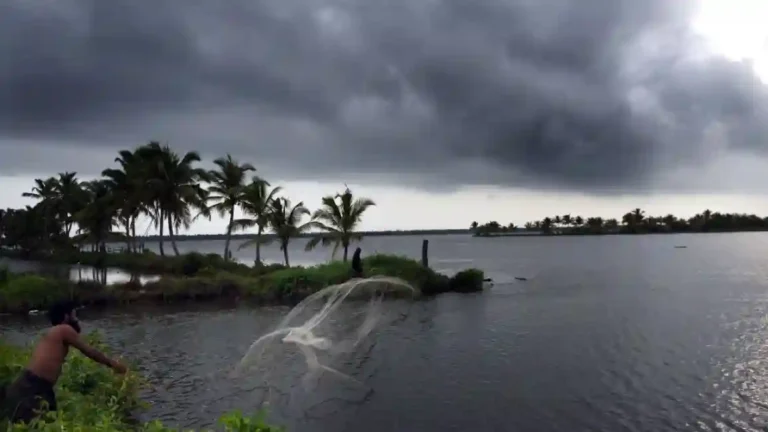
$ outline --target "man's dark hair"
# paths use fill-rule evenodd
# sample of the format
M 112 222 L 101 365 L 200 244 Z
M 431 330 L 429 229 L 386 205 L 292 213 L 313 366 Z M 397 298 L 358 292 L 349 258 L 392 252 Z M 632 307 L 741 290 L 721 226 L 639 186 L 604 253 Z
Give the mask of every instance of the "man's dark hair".
M 63 301 L 55 304 L 50 308 L 48 312 L 48 316 L 50 320 L 52 325 L 55 326 L 64 323 L 65 318 L 67 315 L 71 315 L 73 311 L 77 308 L 77 304 L 72 301 Z

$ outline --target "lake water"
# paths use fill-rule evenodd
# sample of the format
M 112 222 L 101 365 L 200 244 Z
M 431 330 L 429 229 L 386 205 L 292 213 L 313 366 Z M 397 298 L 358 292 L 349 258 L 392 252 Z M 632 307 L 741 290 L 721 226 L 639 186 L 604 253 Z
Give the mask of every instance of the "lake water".
M 477 265 L 497 282 L 488 292 L 470 295 L 445 295 L 424 302 L 384 302 L 384 309 L 402 318 L 382 327 L 352 354 L 337 359 L 333 366 L 365 383 L 358 388 L 326 376 L 308 393 L 302 385 L 303 363 L 289 352 L 261 365 L 270 370 L 268 383 L 258 372 L 233 381 L 225 373 L 240 359 L 254 339 L 271 330 L 287 308 L 222 309 L 211 306 L 153 309 L 120 313 L 83 312 L 84 328 L 104 330 L 111 346 L 137 362 L 154 387 L 144 396 L 153 405 L 146 415 L 186 427 L 212 426 L 219 414 L 233 408 L 251 411 L 268 398 L 271 415 L 294 431 L 598 431 L 762 430 L 768 423 L 768 234 L 735 234 L 519 238 L 473 238 L 465 236 L 436 236 L 431 238 L 430 263 L 448 272 Z M 396 252 L 418 257 L 421 237 L 378 237 L 364 240 L 363 253 Z M 45 327 L 40 317 L 22 321 L 7 319 L 0 323 L 3 336 L 23 341 Z M 290 252 L 297 264 L 323 261 L 324 251 L 304 253 L 298 247 Z M 178 243 L 183 250 L 218 251 L 223 243 Z M 337 321 L 352 320 L 358 304 L 341 309 Z M 280 258 L 275 247 L 267 256 Z M 514 280 L 515 275 L 528 278 L 525 282 Z

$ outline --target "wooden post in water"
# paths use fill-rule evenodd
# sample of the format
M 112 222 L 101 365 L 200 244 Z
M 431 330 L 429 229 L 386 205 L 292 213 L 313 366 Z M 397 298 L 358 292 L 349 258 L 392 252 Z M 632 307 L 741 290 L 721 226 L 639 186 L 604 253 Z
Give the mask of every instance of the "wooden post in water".
M 428 250 L 429 240 L 427 239 L 423 239 L 422 246 L 422 257 L 421 261 L 423 266 L 428 267 Z

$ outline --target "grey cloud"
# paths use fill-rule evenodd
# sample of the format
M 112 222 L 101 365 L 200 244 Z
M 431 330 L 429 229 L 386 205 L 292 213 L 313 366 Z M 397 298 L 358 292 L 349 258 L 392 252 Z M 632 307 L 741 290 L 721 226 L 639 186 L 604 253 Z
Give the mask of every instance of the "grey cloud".
M 342 0 L 233 0 L 222 2 L 195 0 L 161 0 L 137 3 L 126 0 L 8 0 L 0 4 L 0 141 L 35 140 L 64 147 L 75 141 L 100 153 L 157 138 L 213 157 L 229 152 L 288 177 L 335 180 L 362 177 L 434 188 L 483 183 L 507 184 L 535 188 L 566 188 L 598 193 L 617 193 L 658 187 L 659 174 L 735 152 L 762 152 L 768 131 L 768 92 L 747 66 L 709 55 L 687 28 L 693 3 L 662 0 L 419 0 L 360 1 Z M 24 149 L 3 156 L 0 168 L 11 166 Z

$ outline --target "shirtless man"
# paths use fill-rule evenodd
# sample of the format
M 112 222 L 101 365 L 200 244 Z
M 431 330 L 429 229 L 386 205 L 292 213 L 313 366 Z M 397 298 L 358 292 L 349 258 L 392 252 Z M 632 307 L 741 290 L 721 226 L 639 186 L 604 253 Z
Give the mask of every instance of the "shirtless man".
M 0 402 L 0 418 L 7 417 L 13 422 L 30 422 L 38 413 L 46 409 L 56 411 L 56 402 L 54 387 L 59 377 L 70 347 L 74 347 L 91 359 L 111 368 L 117 373 L 122 374 L 126 372 L 125 366 L 109 358 L 83 341 L 79 335 L 81 330 L 73 302 L 63 302 L 53 306 L 48 313 L 52 326 L 37 344 L 27 367 L 18 379 L 5 390 L 5 400 Z

